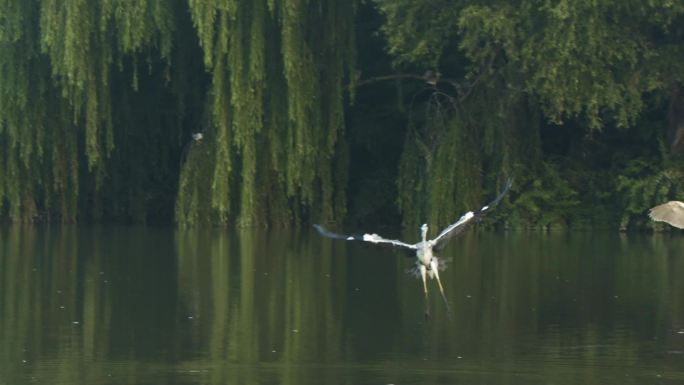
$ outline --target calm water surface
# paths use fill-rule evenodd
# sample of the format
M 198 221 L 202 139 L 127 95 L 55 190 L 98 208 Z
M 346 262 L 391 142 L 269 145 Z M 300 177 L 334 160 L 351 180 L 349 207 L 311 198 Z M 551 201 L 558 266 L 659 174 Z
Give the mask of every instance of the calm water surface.
M 312 231 L 288 232 L 201 230 L 187 231 L 153 228 L 18 228 L 0 229 L 0 385 L 33 384 L 298 384 L 684 384 L 684 235 L 666 235 L 484 233 L 472 233 L 451 243 L 442 255 L 449 259 L 449 268 L 441 274 L 453 314 L 448 314 L 434 282 L 431 288 L 432 319 L 425 321 L 421 282 L 405 272 L 412 262 L 391 250 L 321 238 Z

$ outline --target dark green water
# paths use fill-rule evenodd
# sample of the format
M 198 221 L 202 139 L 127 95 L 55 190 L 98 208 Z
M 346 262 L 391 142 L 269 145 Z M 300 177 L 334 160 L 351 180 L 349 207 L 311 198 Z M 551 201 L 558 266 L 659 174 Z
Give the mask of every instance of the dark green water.
M 684 235 L 472 233 L 453 242 L 443 253 L 451 262 L 442 276 L 453 314 L 449 317 L 433 283 L 431 288 L 432 319 L 426 322 L 420 281 L 404 273 L 412 262 L 387 249 L 324 239 L 307 230 L 299 233 L 207 230 L 184 231 L 138 228 L 14 228 L 0 230 L 0 385 L 33 384 L 428 384 L 684 384 Z

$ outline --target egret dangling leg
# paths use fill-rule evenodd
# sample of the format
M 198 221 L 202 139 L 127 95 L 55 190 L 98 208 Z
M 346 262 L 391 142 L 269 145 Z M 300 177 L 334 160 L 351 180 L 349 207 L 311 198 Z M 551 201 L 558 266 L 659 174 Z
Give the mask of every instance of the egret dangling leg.
M 431 267 L 435 277 L 438 283 L 439 289 L 445 304 L 448 312 L 450 313 L 450 310 L 448 302 L 439 276 L 438 267 L 438 263 L 436 259 L 431 260 Z
M 427 319 L 430 315 L 428 294 L 426 281 L 427 279 L 427 271 L 425 266 L 421 264 L 420 267 L 420 272 L 422 280 L 424 292 L 426 310 L 425 312 L 425 316 Z

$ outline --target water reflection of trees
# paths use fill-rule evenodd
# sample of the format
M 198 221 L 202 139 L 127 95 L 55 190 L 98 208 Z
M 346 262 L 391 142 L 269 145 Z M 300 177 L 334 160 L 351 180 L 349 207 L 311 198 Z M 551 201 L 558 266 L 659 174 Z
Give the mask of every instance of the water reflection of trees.
M 0 343 L 2 354 L 0 358 L 0 379 L 9 384 L 30 382 L 64 384 L 132 382 L 143 370 L 135 365 L 110 366 L 111 362 L 133 362 L 147 358 L 165 349 L 160 342 L 168 330 L 160 320 L 171 312 L 164 310 L 168 300 L 156 295 L 155 288 L 169 294 L 168 285 L 163 285 L 154 269 L 165 269 L 158 261 L 165 259 L 173 263 L 170 246 L 165 252 L 163 245 L 170 244 L 171 233 L 165 243 L 156 238 L 159 233 L 129 228 L 82 228 L 65 226 L 53 228 L 13 227 L 0 232 Z
M 494 370 L 512 373 L 530 371 L 560 378 L 572 368 L 583 382 L 601 383 L 607 367 L 623 368 L 633 365 L 643 366 L 653 363 L 655 357 L 666 357 L 678 340 L 680 352 L 684 347 L 684 339 L 677 332 L 684 324 L 682 294 L 683 285 L 675 278 L 684 272 L 684 264 L 678 256 L 684 246 L 684 241 L 671 238 L 664 242 L 657 237 L 578 234 L 550 234 L 508 233 L 499 237 L 489 234 L 471 234 L 450 246 L 444 253 L 452 258 L 450 266 L 442 275 L 454 315 L 453 322 L 431 322 L 400 347 L 402 351 L 412 346 L 424 346 L 428 359 L 440 361 L 448 356 L 456 369 L 481 371 Z M 415 313 L 413 323 L 421 316 L 416 306 L 420 294 L 417 286 L 400 286 L 401 303 L 405 314 Z M 432 308 L 444 312 L 437 296 L 433 295 Z M 470 358 L 470 366 L 457 360 L 459 356 Z M 396 276 L 404 275 L 403 269 L 397 267 Z M 446 317 L 442 313 L 434 318 Z
M 76 228 L 43 229 L 15 227 L 3 231 L 0 236 L 3 246 L 0 250 L 0 314 L 0 339 L 3 353 L 0 365 L 1 372 L 7 375 L 8 383 L 22 383 L 17 378 L 28 377 L 39 380 L 49 380 L 58 383 L 78 383 L 89 378 L 87 363 L 103 358 L 108 351 L 111 302 L 102 279 L 97 279 L 102 268 L 102 256 L 97 247 L 89 248 L 92 252 L 88 258 L 80 258 L 85 246 L 80 244 Z M 58 366 L 52 360 L 42 360 L 43 356 L 60 357 Z M 43 374 L 50 372 L 49 378 Z
M 311 372 L 306 368 L 313 363 L 317 365 L 334 364 L 343 358 L 344 345 L 341 322 L 345 306 L 345 258 L 331 258 L 331 243 L 305 237 L 298 233 L 258 233 L 244 230 L 229 237 L 203 232 L 189 232 L 178 235 L 178 278 L 181 291 L 181 313 L 189 313 L 192 308 L 203 321 L 195 338 L 197 350 L 207 346 L 205 365 L 216 369 L 207 373 L 209 383 L 257 383 L 255 366 L 261 366 L 281 378 L 283 383 L 302 383 L 302 374 Z M 184 363 L 189 367 L 199 364 L 195 361 Z
M 654 364 L 660 369 L 675 368 L 678 362 L 667 352 L 683 351 L 684 286 L 677 278 L 684 270 L 681 254 L 684 241 L 670 235 L 617 237 L 586 234 L 553 234 L 549 235 L 472 233 L 449 246 L 443 254 L 452 260 L 442 275 L 454 315 L 450 320 L 433 284 L 431 321 L 424 321 L 421 283 L 404 272 L 411 262 L 398 257 L 390 251 L 323 239 L 296 232 L 229 231 L 218 229 L 173 232 L 150 229 L 14 229 L 0 231 L 0 383 L 23 383 L 28 377 L 57 384 L 176 382 L 211 384 L 269 383 L 297 384 L 316 383 L 403 382 L 438 383 L 455 376 L 481 382 L 515 382 L 515 376 L 527 372 L 546 379 L 561 379 L 570 374 L 585 383 L 601 383 L 624 367 Z

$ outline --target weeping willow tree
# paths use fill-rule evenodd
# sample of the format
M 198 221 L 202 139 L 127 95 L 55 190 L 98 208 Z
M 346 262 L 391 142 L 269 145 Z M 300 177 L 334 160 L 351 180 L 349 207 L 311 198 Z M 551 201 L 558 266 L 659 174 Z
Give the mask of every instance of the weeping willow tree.
M 356 31 L 366 31 L 355 7 L 376 5 L 384 19 L 380 21 L 395 68 L 443 72 L 434 78 L 411 77 L 428 81 L 428 92 L 387 110 L 400 114 L 403 108 L 410 111 L 403 149 L 388 151 L 392 170 L 398 157 L 397 202 L 405 223 L 429 221 L 440 225 L 494 195 L 509 174 L 517 177 L 512 195 L 516 208 L 507 219 L 522 225 L 553 226 L 596 214 L 581 207 L 605 207 L 624 228 L 652 202 L 684 193 L 683 160 L 671 154 L 663 128 L 669 121 L 676 144 L 684 137 L 684 47 L 684 5 L 666 0 L 493 1 L 403 0 L 364 2 L 288 0 L 145 0 L 130 2 L 111 0 L 30 0 L 22 2 L 0 1 L 0 218 L 13 221 L 154 220 L 192 224 L 205 222 L 245 226 L 340 220 L 346 213 L 350 152 L 397 134 L 384 119 L 363 144 L 345 133 L 345 105 L 355 85 Z M 354 171 L 368 165 L 354 156 Z M 376 99 L 389 99 L 390 91 L 377 92 Z M 369 64 L 382 55 L 371 53 Z M 203 139 L 191 140 L 193 132 Z M 609 150 L 611 157 L 597 155 Z
M 205 130 L 207 142 L 193 146 L 181 173 L 176 212 L 176 219 L 183 224 L 210 221 L 228 223 L 234 217 L 241 226 L 297 221 L 304 216 L 326 221 L 342 217 L 345 212 L 346 163 L 344 142 L 341 135 L 344 127 L 343 111 L 346 85 L 354 65 L 353 3 L 330 0 L 319 2 L 296 0 L 239 2 L 235 1 L 222 2 L 191 0 L 190 8 L 204 54 L 204 63 L 212 78 L 207 105 L 208 115 Z
M 113 157 L 141 159 L 141 155 L 126 147 L 126 141 L 149 127 L 137 126 L 122 112 L 136 107 L 115 105 L 124 94 L 118 86 L 123 82 L 131 90 L 138 91 L 138 60 L 145 60 L 150 69 L 160 61 L 170 62 L 175 23 L 173 2 L 153 1 L 128 2 L 106 1 L 47 1 L 7 2 L 0 4 L 2 19 L 0 33 L 0 146 L 0 214 L 6 214 L 13 221 L 55 220 L 70 221 L 88 217 L 82 211 L 88 210 L 95 216 L 103 210 L 101 202 L 108 192 L 120 189 L 111 177 L 121 165 L 111 161 Z M 147 146 L 167 144 L 164 138 L 149 138 Z M 129 192 L 139 188 L 131 178 Z M 127 197 L 116 202 L 108 202 L 110 208 L 131 197 Z M 151 123 L 150 127 L 160 124 L 156 115 Z M 131 211 L 134 203 L 126 200 L 125 204 Z M 159 170 L 169 165 L 159 164 Z M 126 138 L 117 143 L 116 138 Z
M 438 98 L 445 90 L 438 82 L 432 98 L 425 101 L 427 113 L 408 130 L 399 179 L 399 202 L 406 221 L 430 220 L 439 223 L 493 194 L 504 175 L 513 172 L 516 176 L 517 212 L 510 217 L 525 223 L 546 226 L 565 221 L 591 188 L 586 177 L 590 176 L 602 184 L 603 194 L 594 204 L 606 205 L 609 197 L 621 203 L 615 210 L 630 214 L 643 211 L 652 200 L 675 190 L 672 184 L 684 186 L 684 179 L 675 182 L 660 175 L 657 188 L 641 188 L 631 182 L 648 180 L 643 174 L 620 178 L 624 164 L 594 175 L 590 168 L 604 168 L 603 164 L 583 163 L 580 172 L 572 168 L 584 161 L 576 154 L 560 153 L 554 158 L 543 146 L 543 134 L 563 138 L 569 126 L 580 138 L 564 147 L 575 146 L 586 152 L 602 131 L 617 129 L 630 136 L 636 126 L 640 135 L 654 141 L 643 147 L 647 163 L 653 163 L 655 169 L 672 166 L 653 135 L 646 134 L 655 128 L 642 120 L 647 112 L 658 110 L 666 116 L 668 100 L 673 88 L 678 88 L 684 80 L 684 50 L 681 46 L 684 5 L 668 1 L 566 1 L 550 2 L 535 0 L 505 1 L 375 0 L 386 19 L 383 29 L 397 66 L 433 68 L 459 80 L 455 88 L 448 85 L 452 107 L 445 109 Z
M 354 63 L 353 2 L 290 0 L 225 1 L 181 0 L 147 0 L 128 2 L 109 0 L 32 0 L 24 2 L 0 2 L 0 216 L 14 221 L 107 219 L 121 219 L 142 222 L 154 217 L 170 220 L 162 211 L 175 205 L 176 220 L 181 223 L 211 222 L 247 225 L 288 222 L 302 218 L 334 219 L 345 214 L 346 150 L 342 137 L 345 91 Z M 202 132 L 202 142 L 191 142 L 190 133 Z

